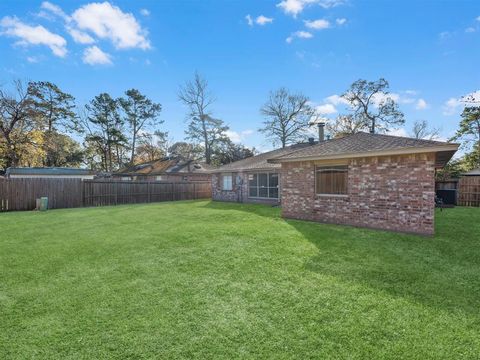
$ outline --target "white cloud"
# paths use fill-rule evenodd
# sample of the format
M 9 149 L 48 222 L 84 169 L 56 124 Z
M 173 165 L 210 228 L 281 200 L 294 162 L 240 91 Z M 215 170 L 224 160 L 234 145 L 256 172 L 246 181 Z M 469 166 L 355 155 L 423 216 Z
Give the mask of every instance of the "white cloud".
M 253 19 L 250 14 L 249 14 L 245 16 L 245 18 L 247 22 L 247 23 L 249 26 L 253 26 L 254 22 Z
M 337 18 L 336 20 L 336 24 L 340 26 L 345 24 L 347 21 L 347 19 L 345 18 Z
M 90 65 L 110 65 L 112 64 L 111 57 L 110 55 L 104 52 L 99 48 L 96 46 L 92 46 L 85 49 L 83 55 L 83 62 Z
M 20 39 L 16 44 L 25 46 L 30 45 L 44 45 L 50 48 L 50 49 L 55 56 L 63 57 L 67 54 L 66 41 L 62 36 L 51 32 L 41 25 L 31 26 L 24 23 L 15 17 L 10 17 L 6 16 L 0 22 L 0 26 L 2 29 L 0 35 L 4 35 Z
M 404 128 L 398 128 L 400 129 L 396 129 L 388 131 L 387 134 L 390 135 L 404 137 L 409 137 L 408 133 L 407 132 Z
M 95 39 L 94 39 L 88 34 L 84 32 L 77 29 L 73 28 L 67 26 L 67 30 L 75 42 L 82 44 L 91 44 L 95 42 Z
M 459 99 L 453 97 L 451 98 L 450 98 L 444 103 L 443 108 L 443 115 L 449 116 L 452 115 L 456 114 L 459 112 L 458 110 L 461 106 L 462 105 Z
M 336 94 L 329 96 L 324 99 L 327 102 L 337 106 L 338 105 L 342 104 L 343 105 L 347 105 L 349 104 L 347 100 L 341 96 Z
M 131 13 L 124 13 L 119 7 L 114 6 L 107 2 L 101 3 L 89 3 L 75 10 L 71 17 L 77 28 L 86 32 L 90 32 L 102 39 L 110 39 L 117 49 L 138 48 L 145 50 L 151 48 L 150 42 L 147 38 L 147 33 L 140 25 Z
M 416 103 L 415 109 L 416 108 L 418 110 L 423 110 L 428 108 L 429 106 L 427 102 L 424 99 L 420 98 Z
M 344 0 L 283 0 L 277 4 L 277 7 L 281 8 L 285 13 L 291 15 L 295 17 L 303 11 L 307 6 L 312 5 L 318 5 L 326 9 L 341 5 L 344 3 Z
M 57 16 L 58 16 L 66 20 L 70 19 L 69 18 L 62 9 L 58 6 L 47 1 L 43 1 L 41 5 L 41 8 L 50 12 Z
M 330 23 L 328 20 L 322 19 L 317 19 L 319 20 L 308 21 L 304 21 L 306 27 L 308 28 L 317 30 L 326 29 L 330 27 Z
M 41 60 L 37 57 L 33 56 L 29 56 L 26 58 L 29 63 L 37 63 Z
M 273 22 L 273 18 L 266 17 L 262 15 L 259 15 L 255 20 L 255 22 L 259 25 L 263 25 L 268 24 Z
M 296 38 L 301 38 L 305 39 L 312 38 L 313 36 L 313 34 L 309 32 L 305 31 L 298 31 L 293 33 L 288 37 L 286 38 L 286 42 L 289 43 L 290 43 Z
M 476 16 L 476 21 L 480 22 L 480 16 L 478 16 L 477 18 Z
M 147 9 L 144 8 L 140 10 L 140 14 L 144 16 L 148 16 L 150 15 L 150 11 Z
M 414 90 L 405 90 L 405 92 L 404 90 L 405 94 L 410 95 L 417 95 L 418 93 L 418 91 Z
M 472 27 L 469 27 L 465 29 L 465 32 L 468 33 L 472 33 L 476 31 L 476 28 Z
M 254 133 L 254 131 L 250 129 L 245 130 L 240 132 L 237 132 L 232 130 L 228 130 L 224 133 L 228 136 L 232 142 L 237 143 L 241 143 L 245 138 Z
M 337 112 L 337 110 L 333 104 L 329 103 L 321 105 L 315 107 L 316 112 L 321 115 L 327 115 L 332 114 Z

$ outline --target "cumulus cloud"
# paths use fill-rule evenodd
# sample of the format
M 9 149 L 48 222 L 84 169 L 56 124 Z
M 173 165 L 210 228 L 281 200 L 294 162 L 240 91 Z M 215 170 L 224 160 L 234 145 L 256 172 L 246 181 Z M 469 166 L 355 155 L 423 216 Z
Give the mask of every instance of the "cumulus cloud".
M 326 9 L 341 5 L 344 3 L 344 0 L 283 0 L 277 4 L 277 7 L 281 8 L 285 13 L 291 15 L 295 17 L 303 11 L 307 6 L 314 5 L 318 5 Z
M 417 100 L 415 108 L 418 110 L 422 110 L 427 109 L 429 105 L 428 104 L 424 99 L 421 98 Z
M 245 17 L 246 20 L 248 25 L 251 26 L 255 25 L 254 24 L 254 22 L 252 16 L 249 14 L 248 13 Z
M 270 18 L 263 15 L 260 15 L 255 19 L 255 23 L 259 25 L 265 25 L 273 22 L 273 18 Z
M 41 9 L 45 10 L 53 14 L 66 20 L 70 19 L 69 18 L 66 14 L 59 6 L 49 2 L 48 1 L 44 1 L 41 5 Z
M 295 38 L 299 38 L 308 39 L 313 37 L 313 34 L 307 31 L 297 31 L 293 33 L 288 37 L 286 38 L 286 42 L 289 43 L 291 43 Z
M 444 104 L 442 108 L 443 110 L 443 115 L 448 116 L 457 114 L 459 112 L 459 108 L 463 105 L 462 104 L 459 99 L 452 97 L 451 96 Z
M 333 114 L 337 112 L 337 110 L 333 104 L 329 103 L 321 105 L 315 107 L 316 113 L 322 115 L 326 115 Z
M 89 3 L 75 10 L 71 17 L 74 23 L 76 28 L 85 32 L 89 32 L 101 39 L 107 39 L 111 41 L 117 49 L 139 48 L 145 50 L 151 48 L 146 32 L 140 25 L 131 13 L 125 13 L 118 7 L 107 2 L 102 3 Z
M 150 15 L 150 11 L 147 9 L 144 8 L 140 10 L 140 14 L 144 16 L 148 16 Z
M 51 32 L 41 25 L 33 26 L 28 25 L 22 22 L 17 17 L 11 17 L 5 16 L 0 22 L 0 29 L 1 27 L 0 35 L 3 35 L 20 39 L 15 44 L 24 46 L 33 45 L 43 45 L 49 47 L 54 55 L 60 57 L 64 57 L 67 53 L 67 41 L 61 36 Z
M 337 18 L 336 20 L 336 24 L 340 26 L 345 24 L 347 21 L 347 19 L 345 18 Z
M 91 44 L 95 42 L 95 39 L 94 39 L 88 34 L 77 29 L 69 27 L 67 27 L 67 30 L 73 39 L 76 43 L 85 44 Z
M 341 96 L 336 94 L 335 94 L 325 98 L 325 102 L 331 103 L 332 104 L 336 106 L 341 105 L 347 105 L 349 104 L 347 100 Z
M 330 22 L 327 20 L 323 19 L 319 19 L 317 20 L 308 21 L 304 21 L 305 25 L 307 28 L 317 30 L 326 29 L 330 27 Z
M 224 133 L 230 138 L 230 140 L 235 143 L 240 143 L 245 140 L 245 138 L 254 133 L 254 131 L 250 129 L 249 129 L 238 132 L 232 130 L 228 130 Z
M 110 55 L 102 51 L 99 47 L 95 46 L 92 46 L 85 49 L 83 55 L 83 62 L 90 65 L 110 65 L 112 64 L 111 57 Z

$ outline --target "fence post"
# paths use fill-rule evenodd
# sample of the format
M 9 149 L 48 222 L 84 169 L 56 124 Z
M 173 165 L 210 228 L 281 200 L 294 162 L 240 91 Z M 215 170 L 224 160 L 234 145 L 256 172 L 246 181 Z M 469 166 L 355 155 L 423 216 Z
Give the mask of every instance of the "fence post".
M 147 184 L 147 202 L 149 203 L 151 202 L 150 187 L 150 181 L 148 181 Z

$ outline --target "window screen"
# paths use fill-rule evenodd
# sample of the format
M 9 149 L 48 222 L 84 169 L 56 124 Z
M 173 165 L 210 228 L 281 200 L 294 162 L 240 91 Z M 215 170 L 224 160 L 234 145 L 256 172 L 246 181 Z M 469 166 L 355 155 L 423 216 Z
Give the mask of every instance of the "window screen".
M 254 174 L 249 174 L 249 197 L 264 198 L 269 198 L 278 199 L 278 193 L 279 195 L 278 186 L 278 174 L 274 173 L 256 173 Z

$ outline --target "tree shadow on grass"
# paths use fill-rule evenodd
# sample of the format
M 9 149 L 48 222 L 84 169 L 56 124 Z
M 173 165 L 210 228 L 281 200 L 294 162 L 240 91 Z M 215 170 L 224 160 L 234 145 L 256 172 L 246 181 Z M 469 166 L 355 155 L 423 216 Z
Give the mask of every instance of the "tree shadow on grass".
M 395 297 L 406 298 L 425 305 L 451 311 L 460 311 L 477 316 L 480 305 L 480 263 L 479 259 L 480 249 L 478 245 L 472 249 L 471 242 L 473 234 L 460 238 L 443 228 L 437 229 L 437 236 L 430 238 L 419 236 L 333 225 L 327 225 L 291 220 L 286 221 L 318 248 L 318 255 L 309 259 L 305 265 L 307 270 L 339 278 L 345 281 L 363 285 L 386 292 Z
M 265 205 L 213 202 L 209 202 L 204 206 L 210 209 L 225 211 L 241 211 L 283 222 L 291 226 L 318 249 L 318 254 L 304 263 L 307 270 L 338 278 L 350 282 L 386 292 L 395 297 L 404 298 L 429 306 L 452 311 L 461 311 L 478 316 L 480 305 L 480 241 L 475 239 L 480 231 L 480 222 L 474 220 L 480 211 L 467 212 L 461 209 L 456 209 L 449 212 L 437 213 L 437 228 L 435 237 L 428 237 L 336 225 L 329 225 L 297 220 L 282 219 L 280 209 Z

